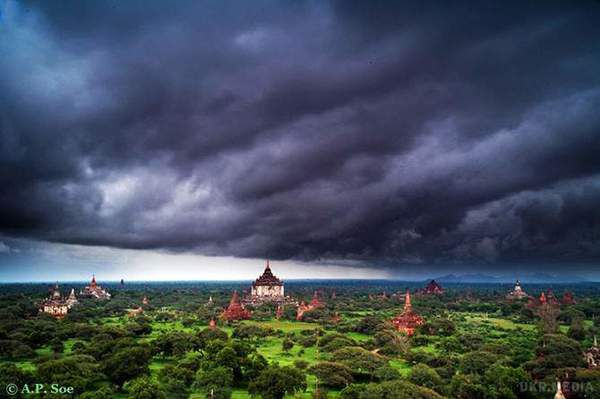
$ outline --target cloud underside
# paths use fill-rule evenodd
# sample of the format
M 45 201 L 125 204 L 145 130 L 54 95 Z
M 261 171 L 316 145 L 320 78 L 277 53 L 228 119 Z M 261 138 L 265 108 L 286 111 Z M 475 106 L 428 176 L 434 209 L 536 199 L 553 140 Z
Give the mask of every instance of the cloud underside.
M 472 5 L 380 5 L 376 2 L 209 3 L 180 2 L 169 8 L 155 3 L 6 2 L 0 24 L 0 150 L 0 231 L 10 236 L 77 244 L 192 251 L 209 255 L 310 259 L 380 260 L 386 264 L 592 262 L 600 261 L 600 45 L 599 4 L 517 3 L 474 10 Z

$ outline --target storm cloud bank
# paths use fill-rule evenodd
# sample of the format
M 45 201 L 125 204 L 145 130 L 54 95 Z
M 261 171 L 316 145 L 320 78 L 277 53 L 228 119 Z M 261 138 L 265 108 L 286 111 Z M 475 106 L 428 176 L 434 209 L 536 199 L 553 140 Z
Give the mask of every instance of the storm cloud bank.
M 474 4 L 363 2 L 149 2 L 11 1 L 0 4 L 0 231 L 7 236 L 76 244 L 192 251 L 203 254 L 284 259 L 342 259 L 393 264 L 493 264 L 557 262 L 595 263 L 600 259 L 600 3 L 596 2 L 494 2 Z

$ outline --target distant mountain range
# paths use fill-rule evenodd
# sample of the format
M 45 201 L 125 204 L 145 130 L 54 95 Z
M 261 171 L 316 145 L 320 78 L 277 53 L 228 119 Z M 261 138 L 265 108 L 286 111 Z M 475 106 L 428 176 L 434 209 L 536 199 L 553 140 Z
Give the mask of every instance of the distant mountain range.
M 435 280 L 444 283 L 511 283 L 515 281 L 517 277 L 505 276 L 496 276 L 474 273 L 476 274 L 449 274 L 435 278 Z M 518 277 L 521 282 L 526 283 L 579 283 L 587 282 L 589 280 L 576 276 L 555 275 L 540 273 L 524 275 Z

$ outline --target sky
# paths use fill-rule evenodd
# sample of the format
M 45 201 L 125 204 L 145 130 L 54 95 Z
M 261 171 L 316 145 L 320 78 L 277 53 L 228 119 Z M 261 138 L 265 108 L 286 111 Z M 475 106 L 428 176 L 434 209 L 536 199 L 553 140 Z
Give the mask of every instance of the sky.
M 268 257 L 282 278 L 413 278 L 465 272 L 500 274 L 536 273 L 575 274 L 600 281 L 600 23 L 600 1 L 417 2 L 359 1 L 151 1 L 0 1 L 0 281 L 87 279 L 91 273 L 110 279 L 247 279 L 257 276 Z

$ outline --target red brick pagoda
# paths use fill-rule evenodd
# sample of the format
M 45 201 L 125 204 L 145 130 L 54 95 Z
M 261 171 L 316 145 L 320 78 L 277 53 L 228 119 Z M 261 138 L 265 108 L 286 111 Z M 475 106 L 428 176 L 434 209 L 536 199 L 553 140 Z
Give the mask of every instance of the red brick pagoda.
M 545 292 L 541 292 L 541 293 L 538 299 L 533 297 L 529 297 L 527 307 L 531 309 L 537 308 L 547 304 L 554 307 L 560 307 L 561 303 L 550 288 Z
M 224 311 L 221 315 L 221 318 L 228 321 L 250 319 L 251 317 L 250 312 L 244 308 L 240 301 L 237 291 L 234 291 L 228 307 Z
M 406 334 L 409 336 L 413 335 L 416 328 L 420 326 L 424 323 L 424 319 L 419 315 L 415 313 L 412 309 L 410 294 L 409 290 L 407 290 L 405 298 L 404 311 L 391 321 L 397 330 Z
M 315 309 L 323 307 L 324 305 L 323 303 L 319 301 L 317 291 L 315 291 L 311 302 L 307 305 L 303 300 L 300 304 L 297 309 L 297 314 L 296 319 L 301 321 L 305 313 L 309 312 Z

